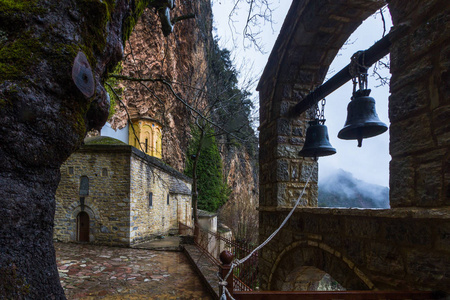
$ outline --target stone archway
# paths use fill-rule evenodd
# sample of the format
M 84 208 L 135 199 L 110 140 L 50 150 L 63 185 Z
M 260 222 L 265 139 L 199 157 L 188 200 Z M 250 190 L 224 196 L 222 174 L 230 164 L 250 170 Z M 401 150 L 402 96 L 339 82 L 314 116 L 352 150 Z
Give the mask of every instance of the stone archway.
M 303 287 L 310 286 L 312 291 L 318 289 L 311 286 L 319 284 L 326 275 L 329 275 L 330 279 L 328 283 L 326 289 L 330 289 L 335 285 L 334 291 L 343 289 L 352 290 L 365 290 L 374 288 L 373 283 L 359 270 L 355 268 L 354 263 L 344 256 L 343 258 L 341 253 L 324 244 L 311 241 L 297 241 L 285 248 L 278 256 L 272 268 L 269 278 L 269 290 L 298 290 Z
M 93 242 L 96 240 L 95 233 L 99 231 L 98 225 L 99 227 L 99 214 L 97 210 L 89 204 L 85 204 L 83 207 L 78 203 L 74 202 L 69 208 L 72 212 L 72 217 L 70 223 L 71 223 L 70 230 L 70 241 L 79 241 L 79 219 L 82 214 L 84 218 L 83 220 L 88 220 L 88 224 L 83 224 L 88 227 L 88 240 L 84 240 L 82 241 Z
M 286 275 L 286 281 L 279 287 L 275 287 L 276 290 L 285 291 L 339 291 L 346 290 L 342 286 L 327 273 L 324 271 L 312 266 L 302 266 L 296 268 L 290 273 Z

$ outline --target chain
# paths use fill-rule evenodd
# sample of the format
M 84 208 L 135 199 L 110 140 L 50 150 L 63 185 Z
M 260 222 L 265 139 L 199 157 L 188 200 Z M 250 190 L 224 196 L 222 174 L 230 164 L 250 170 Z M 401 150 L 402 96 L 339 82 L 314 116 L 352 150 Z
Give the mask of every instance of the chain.
M 324 115 L 324 111 L 326 102 L 326 99 L 325 98 L 320 101 L 321 108 L 319 108 L 319 104 L 317 101 L 316 106 L 316 114 L 315 118 L 323 125 L 325 121 Z
M 357 85 L 361 91 L 368 88 L 368 76 L 367 71 L 368 67 L 365 64 L 365 52 L 363 51 L 357 51 L 351 58 L 351 62 L 349 68 L 349 72 L 352 77 L 353 87 L 353 93 L 357 92 L 356 91 Z M 359 62 L 361 57 L 361 63 Z

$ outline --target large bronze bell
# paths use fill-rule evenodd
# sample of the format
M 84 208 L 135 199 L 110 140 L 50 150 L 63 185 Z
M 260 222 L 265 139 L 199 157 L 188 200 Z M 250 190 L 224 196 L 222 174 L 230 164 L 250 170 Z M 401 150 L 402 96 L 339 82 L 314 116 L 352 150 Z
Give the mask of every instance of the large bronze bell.
M 309 122 L 310 125 L 307 129 L 305 141 L 304 145 L 302 149 L 299 153 L 300 156 L 307 157 L 314 157 L 314 158 L 331 155 L 336 153 L 336 149 L 332 147 L 329 141 L 329 137 L 327 127 L 324 125 L 320 124 L 318 118 L 313 121 Z
M 387 125 L 380 121 L 375 110 L 375 100 L 371 97 L 369 97 L 370 89 L 365 89 L 363 90 L 359 90 L 354 93 L 352 99 L 348 105 L 347 110 L 347 119 L 343 129 L 339 130 L 338 137 L 341 139 L 350 140 L 354 139 L 358 140 L 358 147 L 361 147 L 363 138 L 369 138 L 383 133 L 388 129 Z

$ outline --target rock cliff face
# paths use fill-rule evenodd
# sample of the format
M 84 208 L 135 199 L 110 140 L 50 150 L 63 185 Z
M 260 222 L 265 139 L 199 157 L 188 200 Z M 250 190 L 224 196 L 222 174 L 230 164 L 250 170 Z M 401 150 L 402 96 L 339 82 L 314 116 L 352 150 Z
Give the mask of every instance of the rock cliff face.
M 171 12 L 172 17 L 190 14 L 195 14 L 195 18 L 183 20 L 174 24 L 174 33 L 165 38 L 161 32 L 159 19 L 153 12 L 146 10 L 126 45 L 122 75 L 140 79 L 152 79 L 145 81 L 120 81 L 119 85 L 123 90 L 121 100 L 127 107 L 128 113 L 121 104 L 116 102 L 116 112 L 109 121 L 114 129 L 124 128 L 130 118 L 149 117 L 158 121 L 163 125 L 162 144 L 162 160 L 181 172 L 184 171 L 186 151 L 190 136 L 190 126 L 196 116 L 181 100 L 200 111 L 207 106 L 206 88 L 209 70 L 209 50 L 213 44 L 212 27 L 212 16 L 210 0 L 177 1 L 177 7 Z M 238 228 L 238 222 L 246 220 L 250 224 L 257 224 L 256 208 L 258 197 L 258 188 L 255 168 L 256 160 L 251 158 L 242 146 L 238 148 L 234 147 L 221 147 L 225 177 L 232 190 L 229 201 L 221 210 L 220 216 L 224 223 L 232 228 L 234 232 L 247 230 L 250 225 Z
M 183 20 L 175 24 L 173 33 L 166 38 L 159 29 L 161 25 L 157 15 L 147 9 L 136 26 L 125 49 L 125 57 L 121 74 L 133 78 L 150 80 L 141 82 L 131 81 L 121 81 L 119 85 L 123 88 L 122 101 L 127 107 L 131 119 L 142 117 L 149 117 L 158 121 L 163 125 L 162 148 L 162 160 L 181 172 L 184 167 L 184 158 L 190 131 L 189 124 L 190 120 L 190 112 L 180 99 L 195 107 L 201 107 L 205 105 L 202 95 L 207 73 L 207 52 L 212 39 L 212 18 L 209 0 L 200 1 L 177 1 L 178 6 L 172 11 L 172 19 L 176 16 L 195 14 L 195 18 Z M 120 103 L 116 103 L 116 112 L 110 120 L 113 129 L 123 128 L 128 122 L 127 112 Z
M 252 157 L 246 152 L 244 147 L 236 147 L 232 146 L 231 148 L 222 147 L 221 151 L 223 156 L 224 166 L 224 174 L 231 189 L 230 197 L 227 203 L 219 210 L 219 220 L 232 229 L 235 236 L 241 240 L 248 242 L 257 242 L 258 222 L 258 213 L 256 209 L 259 195 L 257 157 Z

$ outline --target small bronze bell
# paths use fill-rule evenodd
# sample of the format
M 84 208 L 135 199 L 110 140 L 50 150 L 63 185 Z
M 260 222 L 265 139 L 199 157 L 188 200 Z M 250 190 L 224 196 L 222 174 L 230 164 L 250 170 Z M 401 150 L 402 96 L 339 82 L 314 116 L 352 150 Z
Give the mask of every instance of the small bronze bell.
M 332 147 L 329 141 L 329 137 L 327 128 L 325 125 L 318 123 L 320 122 L 317 118 L 313 121 L 309 122 L 310 126 L 307 128 L 306 137 L 304 145 L 302 149 L 299 153 L 300 156 L 307 157 L 312 157 L 316 158 L 319 157 L 332 155 L 336 153 L 336 149 Z
M 389 128 L 385 123 L 381 122 L 375 110 L 375 99 L 369 96 L 371 89 L 362 89 L 364 90 L 359 90 L 353 93 L 352 99 L 348 105 L 347 110 L 348 113 L 346 122 L 343 129 L 339 130 L 338 137 L 341 139 L 350 140 L 354 139 L 358 140 L 358 147 L 361 147 L 363 138 L 369 138 L 383 133 Z

